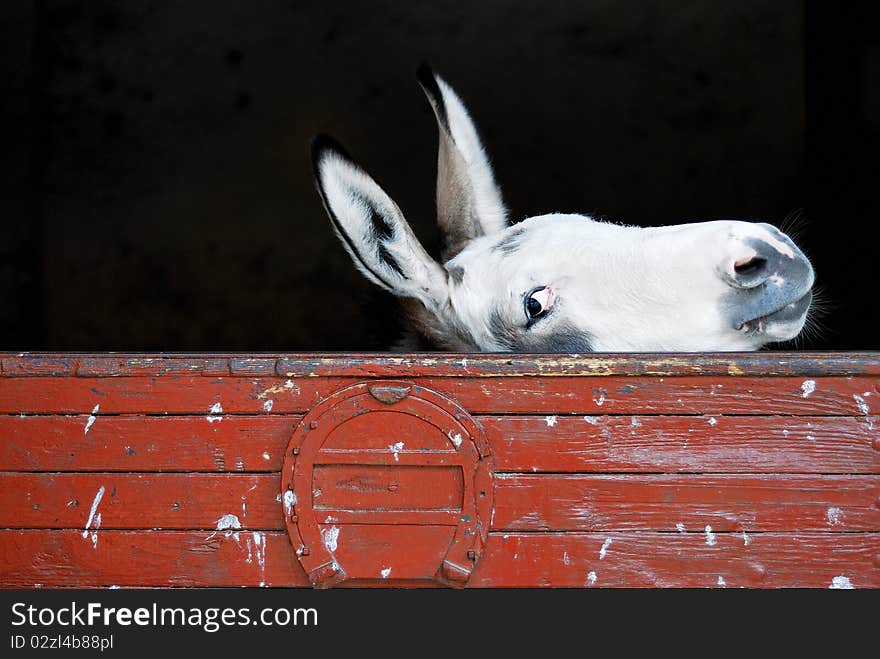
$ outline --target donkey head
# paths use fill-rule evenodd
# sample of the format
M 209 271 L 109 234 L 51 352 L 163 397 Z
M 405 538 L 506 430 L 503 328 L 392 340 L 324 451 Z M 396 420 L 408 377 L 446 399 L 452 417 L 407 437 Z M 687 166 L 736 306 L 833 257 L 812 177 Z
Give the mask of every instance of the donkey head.
M 435 347 L 448 350 L 541 352 L 754 350 L 767 343 L 792 339 L 802 330 L 812 300 L 813 268 L 790 238 L 771 225 L 727 220 L 654 228 L 623 226 L 572 214 L 550 214 L 528 218 L 511 226 L 484 149 L 462 101 L 445 82 L 423 64 L 418 78 L 436 114 L 440 134 L 436 201 L 438 222 L 445 241 L 442 264 L 427 254 L 392 198 L 329 137 L 317 137 L 312 144 L 313 165 L 320 194 L 338 236 L 361 272 L 374 283 L 403 298 L 414 328 Z

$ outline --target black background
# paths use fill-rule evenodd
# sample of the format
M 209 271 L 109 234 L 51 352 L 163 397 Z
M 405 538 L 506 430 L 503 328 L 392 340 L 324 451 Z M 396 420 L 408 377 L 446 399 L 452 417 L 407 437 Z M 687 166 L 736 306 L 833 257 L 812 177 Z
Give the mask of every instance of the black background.
M 433 212 L 436 136 L 434 120 L 413 75 L 424 57 L 461 93 L 481 129 L 514 220 L 547 211 L 583 211 L 632 224 L 658 225 L 728 217 L 783 223 L 793 213 L 795 234 L 816 267 L 824 310 L 819 332 L 798 345 L 822 349 L 876 349 L 876 221 L 876 150 L 880 128 L 880 47 L 876 4 L 763 0 L 523 2 L 300 2 L 48 0 L 12 1 L 0 10 L 0 47 L 7 70 L 2 97 L 4 135 L 0 249 L 0 349 L 105 350 L 382 350 L 395 338 L 395 305 L 359 276 L 333 236 L 310 177 L 307 142 L 315 132 L 328 132 L 342 141 L 397 201 L 426 245 L 436 246 Z

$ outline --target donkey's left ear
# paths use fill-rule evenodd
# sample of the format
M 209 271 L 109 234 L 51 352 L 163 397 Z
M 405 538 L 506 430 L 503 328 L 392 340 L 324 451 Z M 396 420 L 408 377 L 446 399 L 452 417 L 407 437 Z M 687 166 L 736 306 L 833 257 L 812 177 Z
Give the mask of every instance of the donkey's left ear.
M 435 113 L 439 131 L 438 173 L 436 195 L 438 223 L 445 240 L 443 259 L 447 260 L 459 252 L 471 239 L 500 231 L 508 225 L 507 214 L 487 156 L 473 122 L 460 98 L 446 82 L 434 73 L 426 62 L 418 68 L 417 77 Z
M 449 294 L 448 274 L 442 266 L 429 256 L 414 234 L 397 205 L 367 173 L 353 161 L 339 144 L 327 136 L 317 136 L 312 143 L 312 162 L 320 194 L 335 231 L 357 267 L 368 279 L 396 295 L 418 299 L 430 309 L 436 309 L 445 305 Z

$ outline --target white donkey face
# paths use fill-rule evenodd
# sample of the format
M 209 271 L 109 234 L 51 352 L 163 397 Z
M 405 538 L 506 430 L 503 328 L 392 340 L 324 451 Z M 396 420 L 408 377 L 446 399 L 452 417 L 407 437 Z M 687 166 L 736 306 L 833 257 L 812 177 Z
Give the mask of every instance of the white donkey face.
M 794 338 L 804 326 L 812 298 L 813 270 L 808 260 L 789 238 L 770 225 L 736 221 L 719 221 L 655 228 L 630 227 L 595 221 L 585 216 L 556 214 L 532 217 L 510 227 L 499 191 L 478 135 L 459 97 L 424 65 L 418 76 L 437 117 L 440 134 L 437 191 L 438 222 L 446 242 L 443 266 L 425 252 L 393 200 L 330 138 L 316 138 L 311 151 L 320 193 L 335 230 L 359 269 L 369 280 L 407 300 L 407 309 L 416 329 L 436 347 L 455 350 L 538 352 L 755 350 L 766 343 Z
M 535 352 L 753 350 L 768 342 L 791 339 L 803 329 L 814 275 L 806 258 L 790 240 L 770 225 L 723 221 L 648 229 L 597 222 L 583 216 L 558 214 L 530 218 L 498 234 L 476 239 L 446 265 L 455 275 L 450 294 L 452 304 L 481 350 Z

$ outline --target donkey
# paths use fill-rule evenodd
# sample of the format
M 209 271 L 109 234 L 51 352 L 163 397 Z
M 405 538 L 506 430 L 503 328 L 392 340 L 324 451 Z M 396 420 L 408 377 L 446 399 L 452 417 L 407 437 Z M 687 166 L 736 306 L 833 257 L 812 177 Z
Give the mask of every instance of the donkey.
M 723 220 L 653 228 L 619 225 L 576 214 L 553 213 L 528 218 L 512 225 L 478 133 L 460 97 L 424 63 L 416 76 L 433 109 L 439 129 L 438 178 L 436 192 L 437 219 L 444 241 L 441 263 L 428 255 L 392 198 L 331 138 L 319 135 L 312 141 L 312 162 L 318 189 L 334 230 L 363 276 L 402 299 L 409 321 L 423 343 L 402 343 L 401 350 L 422 347 L 452 351 L 581 353 L 588 352 L 670 352 L 755 350 L 768 343 L 792 339 L 803 330 L 811 303 L 814 272 L 808 259 L 789 237 L 770 224 Z

